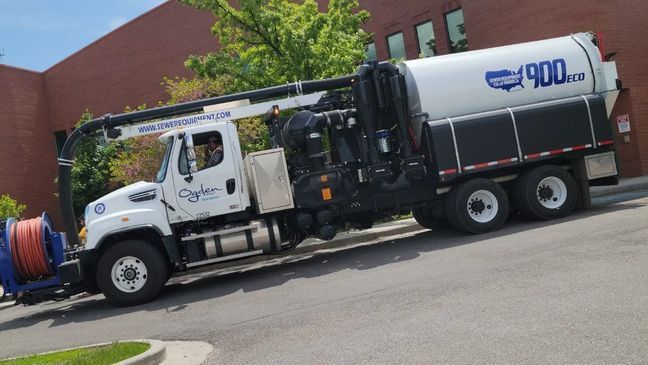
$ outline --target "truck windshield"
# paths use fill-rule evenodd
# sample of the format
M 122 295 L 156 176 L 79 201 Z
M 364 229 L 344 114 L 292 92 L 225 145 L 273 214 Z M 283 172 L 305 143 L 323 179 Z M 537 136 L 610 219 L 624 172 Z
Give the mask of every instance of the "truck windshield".
M 173 139 L 171 137 L 166 143 L 166 149 L 161 164 L 155 177 L 154 182 L 159 183 L 163 182 L 165 178 L 169 163 L 173 143 Z

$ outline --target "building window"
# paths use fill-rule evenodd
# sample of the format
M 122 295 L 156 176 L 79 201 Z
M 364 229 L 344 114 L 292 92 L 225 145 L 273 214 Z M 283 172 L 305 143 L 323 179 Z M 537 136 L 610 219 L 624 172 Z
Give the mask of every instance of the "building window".
M 402 32 L 398 32 L 387 37 L 389 56 L 392 59 L 406 59 L 406 56 L 403 36 Z
M 374 42 L 371 43 L 370 43 L 366 46 L 365 55 L 365 59 L 368 61 L 376 60 L 377 58 L 376 47 Z
M 460 8 L 445 14 L 446 25 L 446 29 L 448 36 L 450 51 L 453 53 L 467 51 L 468 49 L 468 43 L 465 30 L 463 12 L 461 8 Z
M 60 156 L 61 154 L 62 149 L 67 138 L 67 135 L 65 130 L 62 130 L 54 132 L 56 146 L 57 156 Z
M 437 54 L 436 49 L 436 45 L 432 22 L 428 21 L 415 26 L 415 31 L 417 36 L 418 44 L 418 52 L 421 57 L 428 57 L 433 56 Z

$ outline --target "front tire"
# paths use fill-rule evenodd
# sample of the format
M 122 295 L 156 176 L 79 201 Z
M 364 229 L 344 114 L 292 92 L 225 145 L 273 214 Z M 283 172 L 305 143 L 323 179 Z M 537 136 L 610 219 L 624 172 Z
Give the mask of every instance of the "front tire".
M 566 216 L 570 214 L 574 208 L 577 200 L 577 186 L 575 180 L 569 172 L 557 166 L 545 165 L 536 168 L 522 175 L 516 182 L 514 186 L 514 203 L 516 208 L 526 217 L 534 219 L 547 220 Z
M 446 197 L 445 205 L 446 215 L 449 222 L 456 228 L 463 231 L 474 234 L 484 233 L 495 230 L 501 227 L 507 218 L 509 210 L 509 204 L 507 196 L 505 192 L 500 185 L 488 179 L 482 178 L 476 178 L 467 181 L 457 186 L 450 191 Z
M 149 242 L 141 240 L 126 240 L 109 247 L 101 257 L 97 267 L 97 282 L 99 287 L 108 300 L 120 306 L 131 306 L 145 303 L 150 301 L 158 295 L 168 278 L 169 271 L 163 255 L 153 246 Z

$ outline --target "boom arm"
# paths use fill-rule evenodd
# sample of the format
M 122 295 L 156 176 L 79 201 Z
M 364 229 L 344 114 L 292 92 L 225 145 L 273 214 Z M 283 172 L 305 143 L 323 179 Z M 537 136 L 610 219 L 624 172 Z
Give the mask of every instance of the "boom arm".
M 142 124 L 136 123 L 124 126 L 113 128 L 118 131 L 118 135 L 114 140 L 124 140 L 139 136 L 164 132 L 184 126 L 193 126 L 220 121 L 235 120 L 264 114 L 274 106 L 278 106 L 281 110 L 307 106 L 316 104 L 326 92 L 317 92 L 311 94 L 303 95 L 253 104 L 248 103 L 241 106 L 229 107 L 223 104 L 205 107 L 204 110 L 206 113 L 198 115 L 193 115 L 159 121 L 150 122 Z

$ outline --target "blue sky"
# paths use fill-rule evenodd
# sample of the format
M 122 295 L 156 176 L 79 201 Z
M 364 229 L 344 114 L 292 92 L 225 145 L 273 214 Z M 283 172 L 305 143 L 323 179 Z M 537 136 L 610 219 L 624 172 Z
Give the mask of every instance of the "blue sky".
M 114 29 L 160 4 L 166 0 L 0 0 L 0 53 L 4 54 L 0 59 L 1 63 L 37 71 L 43 71 L 80 49 Z

